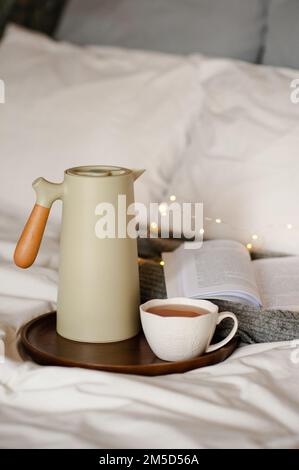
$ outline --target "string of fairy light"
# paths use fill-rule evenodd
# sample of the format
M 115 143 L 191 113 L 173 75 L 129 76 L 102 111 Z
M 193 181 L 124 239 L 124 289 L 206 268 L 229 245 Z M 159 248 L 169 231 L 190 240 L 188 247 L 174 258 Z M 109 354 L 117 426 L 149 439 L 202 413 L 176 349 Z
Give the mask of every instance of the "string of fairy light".
M 254 247 L 254 242 L 258 241 L 260 237 L 257 233 L 253 233 L 248 237 L 248 241 L 245 246 L 250 252 Z M 219 217 L 214 218 L 210 217 L 204 217 L 204 220 L 210 223 L 220 224 L 229 225 Z M 162 202 L 159 206 L 159 211 L 162 216 L 166 216 L 168 209 L 168 203 Z M 157 232 L 159 228 L 157 222 L 150 223 L 151 231 Z M 287 230 L 293 230 L 295 226 L 291 223 L 288 223 L 283 226 Z M 169 196 L 170 202 L 175 202 L 177 198 L 174 194 Z M 201 228 L 199 232 L 202 236 L 204 233 L 204 228 Z M 159 262 L 161 266 L 164 266 L 164 262 L 163 260 Z

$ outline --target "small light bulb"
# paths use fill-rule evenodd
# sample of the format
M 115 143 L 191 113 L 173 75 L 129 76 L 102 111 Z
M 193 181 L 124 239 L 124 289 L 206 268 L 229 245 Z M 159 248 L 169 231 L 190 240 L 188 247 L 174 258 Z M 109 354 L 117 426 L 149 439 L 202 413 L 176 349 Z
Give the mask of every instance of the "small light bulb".
M 160 266 L 164 266 L 165 264 L 165 263 L 162 259 L 160 262 Z
M 171 195 L 169 199 L 171 199 L 169 200 L 173 202 L 176 201 L 176 196 L 175 195 Z
M 159 211 L 163 217 L 164 216 L 168 213 L 167 212 L 168 207 L 166 203 L 161 203 L 159 206 Z
M 204 230 L 202 227 L 199 231 L 199 232 L 202 236 L 204 234 Z
M 220 224 L 222 222 L 220 218 L 217 218 L 216 220 L 215 218 L 215 222 L 218 224 Z
M 257 240 L 258 239 L 258 235 L 257 234 L 253 234 L 252 237 L 253 240 Z
M 151 228 L 153 229 L 157 229 L 158 226 L 156 222 L 152 222 L 151 224 Z
M 252 248 L 252 244 L 250 243 L 249 242 L 246 246 L 248 250 L 251 250 Z
M 287 229 L 292 229 L 293 227 L 293 225 L 289 223 L 288 225 L 287 223 Z

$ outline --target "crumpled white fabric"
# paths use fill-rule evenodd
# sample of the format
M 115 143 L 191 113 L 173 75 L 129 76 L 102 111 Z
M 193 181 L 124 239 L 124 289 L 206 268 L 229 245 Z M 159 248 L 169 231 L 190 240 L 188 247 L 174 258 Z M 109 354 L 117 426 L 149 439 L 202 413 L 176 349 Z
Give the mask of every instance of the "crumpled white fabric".
M 291 101 L 291 82 L 299 76 L 298 70 L 270 67 L 223 59 L 214 59 L 195 56 L 192 61 L 197 65 L 200 84 L 204 92 L 201 113 L 194 130 L 191 142 L 167 190 L 165 201 L 171 193 L 176 195 L 177 202 L 191 201 L 203 203 L 204 215 L 203 227 L 206 239 L 233 239 L 245 244 L 251 243 L 255 251 L 270 251 L 291 254 L 299 254 L 298 234 L 299 224 L 298 208 L 299 188 L 299 161 L 298 157 L 299 139 L 299 105 Z M 215 223 L 215 219 L 220 219 L 221 223 Z M 252 239 L 253 234 L 257 235 L 257 239 Z
M 0 106 L 0 154 L 5 164 L 5 177 L 0 184 L 0 203 L 11 211 L 21 214 L 29 210 L 35 198 L 30 183 L 40 175 L 54 182 L 62 182 L 65 168 L 83 165 L 110 165 L 147 170 L 135 185 L 136 199 L 140 202 L 159 201 L 172 176 L 181 157 L 188 144 L 195 121 L 201 109 L 202 91 L 199 85 L 195 66 L 189 58 L 155 53 L 103 47 L 80 47 L 65 43 L 59 43 L 45 36 L 11 25 L 0 45 L 0 78 L 5 82 L 5 104 Z M 57 203 L 52 211 L 51 220 L 59 218 L 60 207 Z
M 238 350 L 223 363 L 183 374 L 146 378 L 72 368 L 42 367 L 20 357 L 17 348 L 17 335 L 22 324 L 39 315 L 55 308 L 57 291 L 58 245 L 57 232 L 49 226 L 36 264 L 26 271 L 21 271 L 12 264 L 13 250 L 33 197 L 30 186 L 31 180 L 38 176 L 59 178 L 68 163 L 82 164 L 82 156 L 89 156 L 89 163 L 107 161 L 108 155 L 122 159 L 123 153 L 117 153 L 117 141 L 110 138 L 103 144 L 101 131 L 106 122 L 102 115 L 97 117 L 98 106 L 92 101 L 96 90 L 100 91 L 98 98 L 103 110 L 110 111 L 109 103 L 114 106 L 109 116 L 120 141 L 126 142 L 125 157 L 133 164 L 148 161 L 152 169 L 150 190 L 162 189 L 161 178 L 167 184 L 188 141 L 188 131 L 201 107 L 202 90 L 197 81 L 199 71 L 209 72 L 209 63 L 199 58 L 199 63 L 163 56 L 97 48 L 86 54 L 70 46 L 60 46 L 45 39 L 36 41 L 36 36 L 13 28 L 0 48 L 0 71 L 8 81 L 6 104 L 1 109 L 0 153 L 7 166 L 2 165 L 0 231 L 0 336 L 5 342 L 5 360 L 0 365 L 0 448 L 34 447 L 107 448 L 157 447 L 162 448 L 299 447 L 299 365 L 294 359 L 294 344 L 290 342 L 246 346 Z M 21 217 L 15 217 L 11 210 L 4 212 L 9 203 L 16 209 L 20 206 Z M 100 88 L 92 83 L 100 68 Z M 90 128 L 91 121 L 98 118 L 98 128 Z M 130 115 L 125 96 L 131 96 Z M 57 92 L 57 83 L 63 90 L 63 96 Z M 32 83 L 36 100 L 32 102 Z M 127 93 L 122 94 L 121 86 L 126 87 Z M 16 105 L 8 108 L 10 100 Z M 166 163 L 165 152 L 170 158 Z
M 13 266 L 10 255 L 17 236 L 12 218 L 6 218 L 1 214 L 1 221 L 5 226 L 5 240 L 0 240 L 0 256 L 7 261 L 0 263 L 0 330 L 5 342 L 5 362 L 0 365 L 0 448 L 133 448 L 254 448 L 299 447 L 299 361 L 291 362 L 297 357 L 293 342 L 260 344 L 241 347 L 223 363 L 183 374 L 177 374 L 159 377 L 130 376 L 73 368 L 40 366 L 28 360 L 21 359 L 16 346 L 17 333 L 23 323 L 54 308 L 56 298 L 58 241 L 48 235 L 35 265 L 25 271 Z

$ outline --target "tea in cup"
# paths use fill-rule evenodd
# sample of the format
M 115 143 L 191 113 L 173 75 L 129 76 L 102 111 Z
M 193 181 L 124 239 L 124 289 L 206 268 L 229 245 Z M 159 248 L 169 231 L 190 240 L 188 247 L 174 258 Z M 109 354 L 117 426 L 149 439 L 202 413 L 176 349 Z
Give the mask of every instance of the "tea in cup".
M 238 326 L 238 321 L 234 313 L 228 312 L 224 312 L 218 313 L 218 306 L 209 301 L 186 298 L 175 298 L 171 299 L 156 299 L 148 301 L 140 306 L 140 313 L 143 330 L 146 338 L 153 352 L 161 359 L 167 361 L 179 361 L 191 359 L 204 353 L 208 353 L 220 348 L 229 342 L 237 332 Z M 226 338 L 216 344 L 210 345 L 212 339 L 217 325 L 225 318 L 231 318 L 234 322 L 233 328 Z

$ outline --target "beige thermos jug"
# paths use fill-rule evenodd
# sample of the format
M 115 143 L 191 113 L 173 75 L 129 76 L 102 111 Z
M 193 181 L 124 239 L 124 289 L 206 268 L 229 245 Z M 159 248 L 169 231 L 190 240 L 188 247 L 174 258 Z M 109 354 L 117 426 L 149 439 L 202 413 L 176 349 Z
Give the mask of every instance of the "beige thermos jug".
M 110 166 L 83 166 L 66 170 L 63 183 L 58 184 L 49 182 L 42 178 L 37 179 L 32 183 L 36 194 L 36 203 L 26 224 L 15 251 L 14 259 L 17 266 L 24 268 L 31 266 L 37 255 L 51 206 L 55 200 L 62 199 L 63 205 L 60 250 L 59 282 L 57 312 L 57 331 L 62 337 L 81 342 L 114 342 L 124 340 L 134 336 L 139 332 L 140 326 L 138 309 L 139 305 L 139 284 L 137 246 L 137 239 L 129 236 L 126 229 L 131 216 L 127 212 L 128 207 L 134 203 L 134 182 L 145 170 L 133 170 Z M 112 223 L 113 211 L 115 216 L 115 236 L 113 236 L 113 223 L 110 227 L 110 234 L 107 234 L 107 221 L 103 224 L 103 217 L 109 215 Z M 122 222 L 126 227 L 118 227 Z

